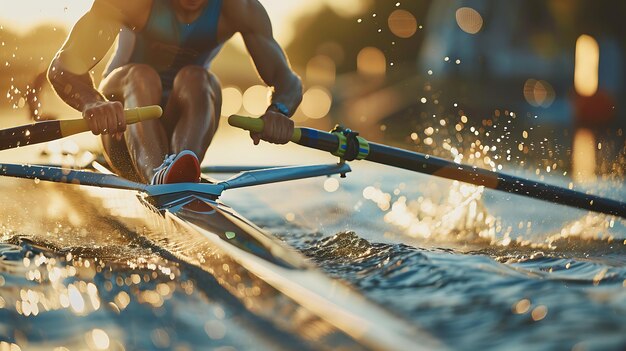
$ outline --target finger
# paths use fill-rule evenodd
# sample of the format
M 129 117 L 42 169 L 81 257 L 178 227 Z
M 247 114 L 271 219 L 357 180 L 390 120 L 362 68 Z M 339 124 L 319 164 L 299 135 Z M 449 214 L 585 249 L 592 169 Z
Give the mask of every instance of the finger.
M 117 131 L 120 132 L 124 132 L 126 129 L 127 123 L 126 125 L 126 120 L 122 103 L 118 102 L 117 101 L 114 105 L 116 109 Z
M 89 122 L 93 135 L 97 135 L 101 134 L 101 122 L 97 115 L 99 115 L 97 110 L 91 110 L 89 113 Z
M 83 118 L 86 122 L 89 129 L 92 133 L 92 134 L 96 135 L 96 131 L 94 122 L 93 117 L 93 113 L 89 111 L 84 111 L 83 114 Z
M 285 123 L 283 127 L 283 132 L 282 137 L 283 135 L 282 141 L 283 139 L 283 144 L 288 142 L 290 139 L 292 133 L 291 132 L 291 128 L 290 121 L 285 121 Z
M 117 108 L 114 106 L 112 106 L 108 120 L 108 133 L 111 135 L 117 134 L 119 131 L 120 123 Z
M 252 138 L 254 145 L 258 145 L 260 142 L 260 134 L 258 133 L 252 133 L 251 131 L 250 136 Z
M 283 118 L 281 118 L 280 129 L 278 136 L 280 144 L 285 144 L 290 140 L 289 131 L 290 124 L 289 126 L 289 121 Z
M 92 133 L 95 135 L 100 135 L 101 133 L 100 122 L 98 118 L 92 117 Z
M 273 118 L 268 118 L 269 123 L 268 127 L 265 128 L 266 131 L 265 136 L 266 140 L 272 143 L 276 143 L 277 142 L 277 138 L 279 131 L 279 127 L 276 122 Z
M 275 141 L 276 144 L 284 144 L 283 140 L 284 138 L 284 127 L 282 123 L 279 123 L 276 128 Z
M 99 113 L 97 115 L 97 120 L 100 134 L 104 134 L 107 132 L 108 128 L 108 114 L 106 109 L 100 109 Z
M 107 108 L 101 108 L 98 115 L 97 114 L 97 118 L 99 129 L 99 131 L 101 135 L 108 134 L 109 129 L 109 125 L 110 113 Z
M 105 124 L 104 125 L 105 129 L 103 130 L 103 134 L 111 134 L 111 135 L 115 133 L 117 128 L 117 123 L 115 113 L 113 109 L 109 108 L 108 108 L 106 112 L 106 117 L 104 120 Z

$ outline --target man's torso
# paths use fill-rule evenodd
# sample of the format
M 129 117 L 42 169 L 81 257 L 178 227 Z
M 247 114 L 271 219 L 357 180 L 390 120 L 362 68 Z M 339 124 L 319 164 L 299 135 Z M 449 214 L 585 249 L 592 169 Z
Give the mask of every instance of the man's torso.
M 178 17 L 172 0 L 154 0 L 145 2 L 144 13 L 148 12 L 147 16 L 139 23 L 127 23 L 127 27 L 135 27 L 134 31 L 122 31 L 120 40 L 130 40 L 126 36 L 134 36 L 131 48 L 133 53 L 121 52 L 130 48 L 119 45 L 114 57 L 106 71 L 108 73 L 124 64 L 133 63 L 147 64 L 154 68 L 160 75 L 165 89 L 171 88 L 176 73 L 183 67 L 189 65 L 196 65 L 203 66 L 208 69 L 212 60 L 220 50 L 223 43 L 231 37 L 232 33 L 222 19 L 222 0 L 209 0 L 195 19 L 189 23 L 183 23 Z M 128 57 L 128 59 L 119 59 L 119 57 Z

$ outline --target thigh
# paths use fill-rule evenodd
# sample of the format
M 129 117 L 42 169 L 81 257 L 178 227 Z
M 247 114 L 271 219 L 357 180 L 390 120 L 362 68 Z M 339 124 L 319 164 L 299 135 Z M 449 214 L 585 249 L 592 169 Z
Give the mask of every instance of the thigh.
M 124 103 L 124 89 L 126 78 L 130 69 L 133 65 L 125 65 L 114 70 L 105 77 L 101 82 L 99 86 L 100 91 L 108 100 L 115 101 L 119 101 Z
M 222 96 L 221 85 L 218 78 L 211 72 L 207 71 L 202 68 L 202 71 L 198 70 L 187 70 L 186 72 L 196 73 L 193 79 L 185 79 L 184 71 L 182 76 L 178 75 L 171 91 L 164 91 L 163 95 L 165 99 L 164 110 L 162 121 L 170 138 L 172 135 L 181 117 L 185 115 L 185 111 L 190 110 L 184 104 L 207 103 L 214 117 L 211 120 L 211 133 L 215 132 L 218 126 L 221 114 L 222 100 Z M 186 98 L 193 94 L 189 94 L 185 91 L 190 89 L 196 92 L 203 91 L 206 93 L 194 95 L 196 100 Z M 207 76 L 199 81 L 197 73 L 202 73 Z M 187 116 L 187 118 L 204 118 L 204 115 L 192 116 Z M 196 99 L 205 99 L 205 101 L 199 101 Z
M 101 135 L 102 147 L 103 145 L 105 159 L 114 172 L 127 179 L 140 182 L 140 178 L 137 173 L 134 165 L 131 159 L 125 139 L 118 140 L 109 135 Z M 99 89 L 104 96 L 109 100 L 114 101 L 121 101 L 124 105 L 124 91 L 126 82 L 132 65 L 125 65 L 114 70 L 103 79 L 99 85 Z
M 211 93 L 212 105 L 214 110 L 215 116 L 213 123 L 213 133 L 217 130 L 221 116 L 222 100 L 222 90 L 221 85 L 217 77 L 211 72 L 209 72 L 209 77 L 210 81 L 209 82 L 211 86 Z

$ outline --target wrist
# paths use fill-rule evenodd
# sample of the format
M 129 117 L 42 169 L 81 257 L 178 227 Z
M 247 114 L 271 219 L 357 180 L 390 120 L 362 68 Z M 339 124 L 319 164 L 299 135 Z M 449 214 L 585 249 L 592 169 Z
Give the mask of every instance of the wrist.
M 81 102 L 82 108 L 81 110 L 84 112 L 86 110 L 97 107 L 106 102 L 106 100 L 98 99 L 89 99 L 89 100 Z
M 289 108 L 284 104 L 280 102 L 272 102 L 268 108 L 268 110 L 269 110 L 280 113 L 288 117 L 291 115 Z

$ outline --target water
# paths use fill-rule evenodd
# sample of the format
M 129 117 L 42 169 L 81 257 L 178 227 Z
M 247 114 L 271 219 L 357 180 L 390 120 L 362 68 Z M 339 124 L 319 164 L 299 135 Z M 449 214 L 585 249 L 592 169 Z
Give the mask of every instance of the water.
M 626 347 L 626 224 L 623 220 L 480 189 L 385 168 L 355 164 L 355 171 L 333 192 L 324 191 L 324 178 L 229 192 L 222 199 L 245 216 L 299 250 L 328 275 L 353 285 L 358 291 L 412 325 L 421 327 L 451 349 L 620 350 Z M 1 183 L 2 225 L 0 252 L 0 341 L 23 350 L 56 348 L 101 350 L 172 349 L 180 350 L 315 349 L 362 349 L 318 320 L 302 321 L 302 310 L 259 281 L 197 242 L 181 236 L 146 241 L 143 234 L 126 231 L 94 201 L 85 201 L 85 195 L 68 186 L 12 180 Z M 611 195 L 624 199 L 623 189 L 618 187 Z
M 490 191 L 400 171 L 391 173 L 383 167 L 357 165 L 354 174 L 368 174 L 365 178 L 353 177 L 344 182 L 338 193 L 326 194 L 321 199 L 312 194 L 321 188 L 305 184 L 303 188 L 314 187 L 300 196 L 308 201 L 294 214 L 290 204 L 273 204 L 273 209 L 300 224 L 303 217 L 315 218 L 307 229 L 272 223 L 273 230 L 287 232 L 282 238 L 302 251 L 331 276 L 348 281 L 370 298 L 430 332 L 452 349 L 621 350 L 626 346 L 626 221 L 615 218 Z M 610 195 L 624 199 L 624 189 L 618 184 Z M 284 198 L 280 188 L 276 187 L 271 195 Z M 332 207 L 330 197 L 339 202 Z M 260 205 L 252 204 L 249 212 Z
M 112 218 L 98 217 L 98 209 L 83 202 L 76 192 L 64 185 L 37 184 L 33 182 L 9 181 L 2 193 L 14 200 L 13 206 L 2 208 L 6 225 L 17 228 L 17 232 L 5 228 L 0 246 L 0 340 L 17 345 L 23 350 L 62 347 L 69 349 L 124 350 L 174 349 L 179 350 L 213 349 L 217 350 L 289 348 L 308 348 L 298 341 L 248 310 L 247 306 L 202 269 L 148 243 L 134 233 L 125 232 Z M 32 193 L 46 191 L 46 199 L 20 198 L 15 194 Z

